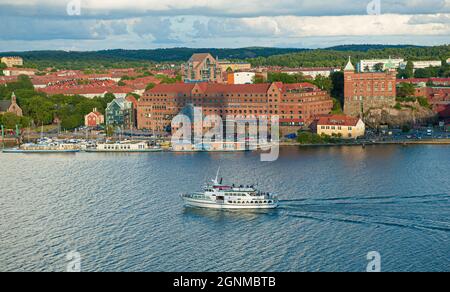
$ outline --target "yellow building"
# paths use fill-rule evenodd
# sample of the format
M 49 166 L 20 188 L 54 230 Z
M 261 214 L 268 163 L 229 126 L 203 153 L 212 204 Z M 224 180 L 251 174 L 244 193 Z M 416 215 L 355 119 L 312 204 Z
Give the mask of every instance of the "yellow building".
M 2 57 L 0 61 L 2 63 L 6 64 L 7 67 L 22 66 L 23 66 L 23 59 L 21 57 L 17 57 L 15 56 L 13 57 Z
M 344 139 L 355 139 L 365 135 L 365 125 L 363 121 L 359 118 L 355 118 L 343 115 L 328 115 L 320 118 L 317 122 L 317 134 L 322 136 L 322 134 L 333 137 L 340 137 Z
M 218 62 L 220 69 L 221 67 L 222 72 L 227 72 L 231 70 L 233 72 L 246 71 L 251 70 L 252 67 L 250 63 L 240 62 L 220 61 Z

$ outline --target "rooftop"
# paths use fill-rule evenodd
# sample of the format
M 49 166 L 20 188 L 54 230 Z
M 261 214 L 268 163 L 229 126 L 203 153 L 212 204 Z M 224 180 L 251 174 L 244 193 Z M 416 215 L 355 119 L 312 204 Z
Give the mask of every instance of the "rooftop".
M 209 53 L 196 53 L 198 54 L 193 54 L 191 58 L 190 57 L 189 62 L 202 62 L 205 58 L 210 57 L 212 57 L 213 56 Z
M 328 116 L 323 116 L 319 118 L 318 123 L 318 125 L 322 125 L 341 126 L 356 126 L 358 123 L 360 119 L 343 115 L 326 115 Z
M 223 94 L 227 93 L 246 94 L 267 94 L 268 90 L 273 85 L 269 83 L 255 84 L 227 84 L 205 83 L 198 83 L 194 84 L 188 83 L 178 83 L 174 84 L 161 84 L 146 92 L 156 94 L 165 93 L 172 93 L 185 94 L 189 95 L 196 86 L 205 94 Z M 282 92 L 287 92 L 291 91 L 308 89 L 311 91 L 320 91 L 317 87 L 309 83 L 284 84 L 280 82 L 274 83 Z

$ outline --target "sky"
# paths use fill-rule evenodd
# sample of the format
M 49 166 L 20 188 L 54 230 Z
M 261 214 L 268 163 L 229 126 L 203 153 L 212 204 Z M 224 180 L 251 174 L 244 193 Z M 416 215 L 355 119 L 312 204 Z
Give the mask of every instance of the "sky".
M 257 46 L 291 48 L 321 48 L 347 44 L 392 44 L 437 45 L 450 43 L 450 0 L 0 0 L 0 51 L 61 50 L 82 51 L 108 49 L 146 49 L 180 47 L 205 48 L 236 48 Z

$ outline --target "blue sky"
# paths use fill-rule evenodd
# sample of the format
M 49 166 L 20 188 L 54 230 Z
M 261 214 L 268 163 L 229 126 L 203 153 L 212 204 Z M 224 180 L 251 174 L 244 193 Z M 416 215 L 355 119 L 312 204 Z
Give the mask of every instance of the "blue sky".
M 380 3 L 380 15 L 375 8 L 370 14 L 367 9 L 372 0 L 279 0 L 273 1 L 263 0 L 160 0 L 0 0 L 0 51 L 44 50 L 48 49 L 69 50 L 92 50 L 122 48 L 127 49 L 141 49 L 175 47 L 225 47 L 230 48 L 254 46 L 315 48 L 332 46 L 342 44 L 364 44 L 369 43 L 431 45 L 450 44 L 450 0 L 373 0 Z

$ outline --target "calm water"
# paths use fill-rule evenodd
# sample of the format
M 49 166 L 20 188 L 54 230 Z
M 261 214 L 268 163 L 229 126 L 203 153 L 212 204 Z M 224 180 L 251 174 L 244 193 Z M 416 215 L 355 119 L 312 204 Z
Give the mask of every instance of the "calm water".
M 366 256 L 369 251 L 378 251 L 382 256 L 382 269 L 386 271 L 450 271 L 450 146 L 375 146 L 364 149 L 357 147 L 329 148 L 283 149 L 279 161 L 272 163 L 260 162 L 257 153 L 235 154 L 122 154 L 22 155 L 0 154 L 0 271 L 66 271 L 66 254 L 77 250 L 82 256 L 82 270 L 88 271 L 365 271 L 367 264 Z M 197 190 L 214 174 L 219 165 L 227 182 L 243 184 L 257 184 L 262 189 L 281 193 L 282 205 L 278 210 L 264 211 L 229 212 L 183 208 L 179 193 Z

